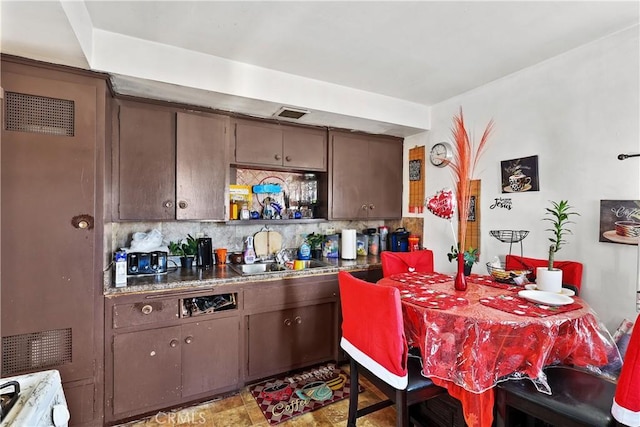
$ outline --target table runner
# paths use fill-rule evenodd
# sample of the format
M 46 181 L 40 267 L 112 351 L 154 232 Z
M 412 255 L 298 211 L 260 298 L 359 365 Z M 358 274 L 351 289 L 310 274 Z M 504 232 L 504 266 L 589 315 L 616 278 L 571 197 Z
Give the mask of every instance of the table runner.
M 575 302 L 562 306 L 552 306 L 541 304 L 537 304 L 515 295 L 507 295 L 490 296 L 480 299 L 479 302 L 484 305 L 506 312 L 521 316 L 540 317 L 546 317 L 583 308 L 582 305 Z

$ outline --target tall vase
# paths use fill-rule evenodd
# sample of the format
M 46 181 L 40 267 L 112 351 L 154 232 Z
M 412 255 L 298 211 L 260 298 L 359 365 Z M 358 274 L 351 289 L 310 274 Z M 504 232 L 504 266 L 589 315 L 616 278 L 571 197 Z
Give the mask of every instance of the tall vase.
M 458 267 L 456 276 L 454 280 L 454 284 L 455 290 L 460 291 L 465 291 L 467 288 L 466 278 L 464 273 L 464 269 L 465 265 L 463 256 L 459 255 L 458 258 Z

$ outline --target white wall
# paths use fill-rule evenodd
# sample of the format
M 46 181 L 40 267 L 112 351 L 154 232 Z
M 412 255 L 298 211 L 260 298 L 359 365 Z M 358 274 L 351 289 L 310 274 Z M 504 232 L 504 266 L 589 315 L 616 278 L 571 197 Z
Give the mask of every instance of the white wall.
M 496 121 L 496 130 L 474 176 L 482 181 L 481 261 L 473 268 L 476 273 L 485 273 L 485 263 L 493 257 L 507 253 L 510 247 L 489 235 L 489 230 L 500 229 L 531 230 L 523 242 L 525 256 L 547 258 L 548 238 L 547 223 L 541 220 L 550 200 L 568 199 L 580 214 L 567 243 L 555 257 L 560 260 L 576 260 L 585 263 L 581 296 L 593 307 L 610 330 L 614 330 L 623 318 L 635 319 L 635 307 L 637 272 L 637 246 L 599 242 L 599 205 L 601 199 L 640 200 L 640 158 L 617 160 L 618 153 L 640 153 L 639 115 L 639 26 L 632 28 L 574 50 L 432 107 L 432 131 L 405 138 L 405 163 L 409 148 L 425 144 L 427 153 L 435 141 L 451 141 L 452 118 L 462 106 L 468 130 L 478 139 L 491 117 Z M 515 194 L 501 194 L 500 160 L 539 155 L 540 191 Z M 446 260 L 453 239 L 449 222 L 428 212 L 424 216 L 424 246 L 434 250 L 436 271 L 453 272 L 456 268 Z M 445 187 L 454 188 L 449 168 L 438 169 L 426 162 L 426 197 Z M 512 209 L 488 209 L 496 197 L 512 197 Z M 519 244 L 514 246 L 513 253 L 520 254 Z M 405 193 L 405 213 L 408 197 Z

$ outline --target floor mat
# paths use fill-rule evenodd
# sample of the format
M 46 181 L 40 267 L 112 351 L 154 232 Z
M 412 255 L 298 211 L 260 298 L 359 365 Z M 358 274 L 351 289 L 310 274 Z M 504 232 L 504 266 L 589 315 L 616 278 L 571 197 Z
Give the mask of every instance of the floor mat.
M 273 379 L 252 386 L 248 389 L 255 399 L 270 425 L 275 425 L 294 417 L 304 414 L 349 397 L 350 393 L 350 378 L 348 374 L 333 364 L 324 364 L 300 371 L 294 372 L 282 377 Z M 363 392 L 362 385 L 358 391 Z

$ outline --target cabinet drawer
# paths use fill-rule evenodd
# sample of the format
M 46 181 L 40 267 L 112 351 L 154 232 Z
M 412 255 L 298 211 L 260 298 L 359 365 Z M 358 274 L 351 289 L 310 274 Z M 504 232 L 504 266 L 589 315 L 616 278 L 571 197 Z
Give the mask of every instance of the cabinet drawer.
M 270 306 L 282 306 L 290 304 L 298 304 L 305 301 L 310 301 L 334 298 L 337 299 L 339 295 L 338 280 L 336 279 L 319 282 L 310 282 L 287 285 L 271 286 L 267 285 L 254 287 L 245 291 L 245 307 L 249 309 L 254 308 Z
M 172 300 L 140 302 L 125 304 L 121 304 L 113 306 L 113 328 L 115 329 L 123 327 L 143 325 L 159 322 L 174 320 L 178 318 L 178 299 Z

